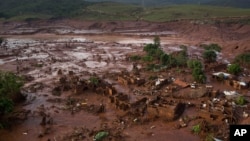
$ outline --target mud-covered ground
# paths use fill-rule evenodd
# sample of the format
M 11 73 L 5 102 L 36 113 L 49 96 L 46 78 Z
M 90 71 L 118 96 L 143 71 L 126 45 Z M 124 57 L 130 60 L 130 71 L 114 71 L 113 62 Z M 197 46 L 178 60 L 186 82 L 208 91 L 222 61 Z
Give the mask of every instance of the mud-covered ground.
M 179 45 L 187 45 L 189 56 L 201 57 L 203 50 L 199 45 L 205 43 L 218 43 L 223 47 L 222 52 L 218 54 L 218 63 L 230 63 L 235 56 L 250 49 L 250 26 L 235 24 L 203 24 L 190 21 L 166 23 L 131 22 L 90 22 L 68 21 L 40 21 L 28 23 L 1 23 L 0 32 L 5 39 L 0 49 L 0 70 L 11 71 L 24 76 L 26 82 L 22 92 L 28 97 L 25 102 L 19 104 L 12 117 L 16 123 L 9 130 L 0 130 L 0 141 L 27 140 L 50 141 L 73 140 L 92 140 L 99 131 L 106 131 L 109 135 L 104 140 L 124 140 L 128 141 L 153 140 L 161 141 L 184 140 L 204 140 L 209 137 L 228 140 L 228 125 L 234 123 L 249 124 L 250 119 L 247 115 L 250 111 L 249 106 L 239 107 L 232 104 L 233 98 L 227 98 L 220 92 L 215 96 L 211 93 L 207 93 L 206 85 L 200 85 L 198 89 L 182 88 L 167 80 L 173 80 L 180 79 L 188 84 L 192 83 L 191 72 L 185 69 L 175 68 L 159 72 L 148 72 L 143 69 L 143 64 L 135 64 L 128 59 L 129 54 L 143 54 L 142 50 L 145 44 L 152 43 L 155 35 L 160 35 L 162 49 L 168 53 L 179 51 Z M 206 70 L 208 77 L 209 85 L 213 86 L 214 90 L 235 90 L 234 88 L 213 80 L 210 76 L 212 69 Z M 151 76 L 166 79 L 168 83 L 164 84 L 161 88 L 154 88 L 156 81 L 148 78 Z M 202 128 L 202 132 L 198 135 L 192 132 L 193 126 L 199 124 Z M 250 94 L 249 89 L 237 90 L 240 94 L 249 98 Z M 98 84 L 93 84 L 88 80 L 92 78 L 98 79 Z M 136 81 L 126 84 L 127 77 Z M 245 78 L 250 78 L 247 74 Z

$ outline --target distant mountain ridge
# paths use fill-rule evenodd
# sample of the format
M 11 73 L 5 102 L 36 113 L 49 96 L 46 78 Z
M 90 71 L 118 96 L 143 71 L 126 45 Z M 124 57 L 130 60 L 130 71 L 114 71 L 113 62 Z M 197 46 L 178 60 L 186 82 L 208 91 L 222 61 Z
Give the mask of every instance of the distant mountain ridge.
M 209 5 L 222 6 L 231 7 L 246 8 L 250 8 L 250 0 L 87 0 L 85 1 L 98 2 L 109 1 L 123 3 L 127 3 L 140 5 L 149 6 L 161 6 L 168 5 L 185 4 L 196 4 Z

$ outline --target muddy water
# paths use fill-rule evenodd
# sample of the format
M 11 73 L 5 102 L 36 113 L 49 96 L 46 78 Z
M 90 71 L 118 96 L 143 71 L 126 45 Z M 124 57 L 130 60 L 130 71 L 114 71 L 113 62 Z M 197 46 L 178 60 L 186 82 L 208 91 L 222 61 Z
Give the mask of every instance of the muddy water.
M 102 76 L 105 71 L 114 72 L 125 69 L 132 71 L 132 64 L 124 60 L 127 53 L 141 51 L 144 44 L 153 42 L 151 38 L 146 38 L 122 36 L 113 36 L 111 35 L 103 36 L 98 35 L 94 36 L 59 36 L 47 34 L 37 35 L 17 36 L 9 37 L 8 42 L 9 51 L 21 49 L 17 57 L 20 62 L 20 68 L 26 65 L 29 69 L 19 73 L 28 74 L 36 79 L 28 83 L 26 87 L 39 82 L 45 84 L 44 88 L 35 92 L 28 93 L 28 99 L 26 105 L 19 107 L 31 111 L 27 120 L 15 126 L 11 131 L 5 130 L 0 130 L 0 141 L 12 141 L 16 140 L 20 141 L 35 140 L 39 141 L 56 140 L 61 140 L 65 135 L 70 133 L 76 127 L 85 127 L 90 130 L 96 130 L 101 129 L 102 122 L 112 126 L 115 120 L 124 113 L 116 109 L 114 105 L 110 104 L 108 99 L 102 96 L 87 92 L 73 97 L 80 98 L 82 103 L 99 105 L 103 103 L 106 107 L 106 112 L 98 115 L 84 111 L 77 112 L 72 114 L 69 110 L 65 110 L 65 102 L 51 102 L 48 100 L 58 98 L 64 100 L 73 95 L 70 93 L 64 93 L 60 96 L 52 96 L 51 91 L 55 83 L 59 78 L 57 71 L 61 69 L 64 74 L 68 74 L 69 71 L 73 71 L 74 73 L 84 75 L 83 71 L 94 72 Z M 191 134 L 189 128 L 178 130 L 173 128 L 174 123 L 167 123 L 163 121 L 156 121 L 149 124 L 135 125 L 124 130 L 125 140 L 195 140 L 199 140 L 199 138 Z M 163 37 L 162 42 L 163 48 L 170 51 L 179 50 L 178 45 L 181 41 L 177 38 L 169 37 Z M 9 70 L 16 71 L 16 57 L 7 57 L 0 60 L 0 66 L 1 70 Z M 45 109 L 45 113 L 53 117 L 53 125 L 46 127 L 40 125 L 42 118 L 39 114 L 41 109 Z M 119 92 L 127 93 L 131 93 L 131 89 L 117 84 L 115 86 Z M 46 130 L 43 128 L 50 128 L 49 134 L 42 137 L 37 137 Z M 130 95 L 132 101 L 137 101 L 136 96 Z M 41 63 L 41 67 L 36 67 L 33 63 Z M 93 140 L 91 135 L 87 140 Z M 68 42 L 69 47 L 65 47 Z M 156 127 L 151 129 L 152 125 Z M 95 57 L 99 55 L 101 58 Z

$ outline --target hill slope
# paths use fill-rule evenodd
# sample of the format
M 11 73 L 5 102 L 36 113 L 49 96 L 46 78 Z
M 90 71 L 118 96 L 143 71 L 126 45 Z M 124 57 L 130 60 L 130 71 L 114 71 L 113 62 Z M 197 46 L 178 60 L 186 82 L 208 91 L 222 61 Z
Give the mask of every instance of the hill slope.
M 41 17 L 67 17 L 72 15 L 76 15 L 81 9 L 93 3 L 82 1 L 84 0 L 74 0 L 74 3 L 70 0 L 0 0 L 0 17 L 8 18 L 16 16 L 26 16 L 28 15 L 32 17 L 32 15 L 38 15 Z
M 250 1 L 248 0 L 86 0 L 94 2 L 93 1 L 97 2 L 110 1 L 124 3 L 134 4 L 148 6 L 164 6 L 168 5 L 185 4 L 197 4 L 208 5 L 225 6 L 233 7 L 244 8 L 250 8 Z
M 250 8 L 250 0 L 213 0 L 208 2 L 205 4 L 220 6 L 234 7 L 245 8 Z
M 22 20 L 39 19 L 62 18 L 70 18 L 84 20 L 137 20 L 160 21 L 166 21 L 182 19 L 203 19 L 227 17 L 239 17 L 246 16 L 250 17 L 250 9 L 246 9 L 223 7 L 214 6 L 198 5 L 176 5 L 172 6 L 150 7 L 141 7 L 141 5 L 124 4 L 120 3 L 108 2 L 98 2 L 100 3 L 89 2 L 82 0 L 74 0 L 74 3 L 70 0 L 10 0 L 6 1 L 4 0 L 0 0 L 0 20 Z

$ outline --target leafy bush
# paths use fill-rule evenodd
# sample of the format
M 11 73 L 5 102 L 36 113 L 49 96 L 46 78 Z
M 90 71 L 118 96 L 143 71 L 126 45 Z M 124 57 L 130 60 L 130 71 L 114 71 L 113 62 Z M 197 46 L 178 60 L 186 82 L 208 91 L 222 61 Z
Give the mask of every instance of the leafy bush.
M 246 99 L 242 96 L 240 96 L 236 98 L 235 103 L 238 105 L 245 105 L 247 103 Z
M 22 88 L 23 83 L 22 78 L 12 73 L 8 72 L 1 72 L 0 70 L 0 120 L 2 120 L 1 117 L 11 112 L 13 112 L 12 111 L 14 107 L 14 103 L 22 98 L 25 98 L 21 95 L 20 90 L 21 86 Z M 5 127 L 5 123 L 4 121 L 0 121 L 0 128 L 4 128 Z
M 2 97 L 1 99 L 0 97 L 0 115 L 3 115 L 9 113 L 13 110 L 14 106 L 14 104 L 12 100 L 11 99 Z
M 163 51 L 160 47 L 160 39 L 158 36 L 154 38 L 154 44 L 147 44 L 143 49 L 143 51 L 147 52 L 147 55 L 150 56 L 154 57 L 154 59 L 156 59 L 160 60 L 161 55 L 165 53 Z
M 192 128 L 192 132 L 196 134 L 199 134 L 201 132 L 201 128 L 200 124 L 196 124 L 198 125 L 194 125 Z
M 187 64 L 188 57 L 187 52 L 187 51 L 188 50 L 184 49 L 181 51 L 175 56 L 174 57 L 176 61 L 176 66 L 186 66 Z
M 203 44 L 205 45 L 200 45 L 206 50 L 213 50 L 219 52 L 221 52 L 222 48 L 217 44 L 211 44 L 207 45 Z
M 20 93 L 20 89 L 23 85 L 23 79 L 20 77 L 15 75 L 15 74 L 8 72 L 0 72 L 0 97 L 5 97 L 15 100 L 15 98 L 19 97 Z
M 250 66 L 250 52 L 246 52 L 248 53 L 244 53 L 239 55 L 235 57 L 234 62 L 242 65 Z
M 236 64 L 233 64 L 229 65 L 227 69 L 229 73 L 231 73 L 235 75 L 241 72 L 241 68 L 240 65 Z
M 188 60 L 187 63 L 188 67 L 192 69 L 197 68 L 202 68 L 202 63 L 198 60 L 193 60 L 195 59 L 191 60 Z
M 195 80 L 196 81 L 201 83 L 205 83 L 206 79 L 206 77 L 203 71 L 202 72 L 202 68 L 199 68 L 197 67 L 193 69 L 192 74 L 192 75 Z
M 217 57 L 217 53 L 216 55 L 215 51 L 211 50 L 205 50 L 203 54 L 203 59 L 204 57 L 205 62 L 211 63 L 216 61 Z
M 169 55 L 168 55 L 164 53 L 164 54 L 161 55 L 160 60 L 162 65 L 167 65 L 169 61 Z

